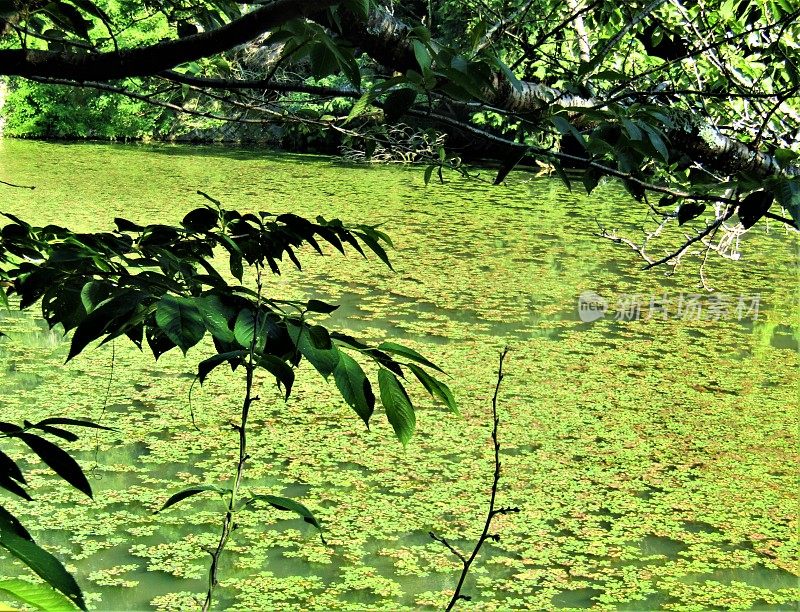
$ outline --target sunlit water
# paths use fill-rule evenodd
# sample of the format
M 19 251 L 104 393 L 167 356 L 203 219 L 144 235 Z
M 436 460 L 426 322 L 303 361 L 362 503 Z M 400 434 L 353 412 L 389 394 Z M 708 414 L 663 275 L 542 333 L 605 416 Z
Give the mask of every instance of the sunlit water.
M 373 259 L 304 253 L 304 269 L 271 279 L 269 289 L 275 297 L 319 297 L 343 305 L 326 323 L 374 341 L 390 337 L 416 347 L 443 366 L 460 403 L 461 416 L 448 415 L 414 387 L 411 394 L 420 407 L 417 434 L 404 451 L 379 412 L 369 433 L 324 380 L 303 367 L 290 403 L 283 405 L 266 378 L 255 417 L 248 487 L 301 499 L 323 520 L 327 545 L 304 522 L 264 509 L 243 516 L 222 567 L 218 603 L 227 609 L 442 607 L 459 569 L 451 555 L 427 536 L 431 528 L 468 550 L 481 529 L 491 483 L 490 404 L 498 352 L 506 343 L 512 347 L 500 400 L 503 473 L 499 503 L 522 509 L 495 524 L 501 540 L 485 547 L 465 589 L 482 608 L 709 609 L 796 609 L 800 568 L 797 533 L 798 420 L 798 240 L 776 227 L 759 228 L 743 243 L 741 262 L 709 260 L 705 272 L 720 301 L 698 290 L 697 259 L 687 258 L 676 276 L 643 270 L 632 252 L 597 237 L 598 223 L 639 238 L 646 211 L 614 186 L 602 186 L 590 198 L 555 181 L 516 173 L 503 188 L 451 177 L 445 185 L 425 185 L 419 168 L 345 166 L 323 158 L 206 147 L 145 147 L 0 141 L 0 179 L 37 186 L 33 191 L 0 187 L 0 208 L 42 225 L 51 222 L 86 230 L 111 229 L 114 217 L 174 223 L 203 200 L 194 193 L 199 188 L 234 208 L 338 217 L 347 222 L 381 223 L 395 241 L 393 273 Z M 96 499 L 83 498 L 32 461 L 27 472 L 37 501 L 27 504 L 2 493 L 2 500 L 77 576 L 93 606 L 102 609 L 188 608 L 204 589 L 208 547 L 216 544 L 221 504 L 209 496 L 154 515 L 170 492 L 188 484 L 226 481 L 234 470 L 235 438 L 228 424 L 236 416 L 242 381 L 219 370 L 191 397 L 199 431 L 190 424 L 188 395 L 195 365 L 206 347 L 153 360 L 121 342 L 106 346 L 63 365 L 69 342 L 27 314 L 0 314 L 0 365 L 3 420 L 19 422 L 57 414 L 92 418 L 119 429 L 114 434 L 86 435 L 73 446 L 91 475 Z M 593 290 L 609 302 L 606 316 L 588 323 L 578 315 L 578 295 Z M 1 558 L 0 575 L 26 575 L 23 567 Z M 697 293 L 701 317 L 685 309 Z M 666 301 L 667 316 L 649 309 Z

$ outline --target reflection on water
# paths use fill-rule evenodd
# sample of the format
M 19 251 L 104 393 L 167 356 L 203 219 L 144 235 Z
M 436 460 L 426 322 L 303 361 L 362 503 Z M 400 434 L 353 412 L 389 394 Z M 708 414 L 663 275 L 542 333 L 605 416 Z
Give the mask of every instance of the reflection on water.
M 789 610 L 799 596 L 800 560 L 792 544 L 796 517 L 798 313 L 795 279 L 798 253 L 796 237 L 755 232 L 746 236 L 743 262 L 709 261 L 705 272 L 720 293 L 761 295 L 759 318 L 619 320 L 612 315 L 620 296 L 673 296 L 696 292 L 697 272 L 688 264 L 673 276 L 643 271 L 631 255 L 594 236 L 598 223 L 635 234 L 642 221 L 626 195 L 612 187 L 601 187 L 592 198 L 568 192 L 557 182 L 512 175 L 506 188 L 454 180 L 425 188 L 418 168 L 354 167 L 310 156 L 280 156 L 220 147 L 154 147 L 0 141 L 0 164 L 7 179 L 38 186 L 35 191 L 0 191 L 0 209 L 34 220 L 93 230 L 109 228 L 114 216 L 173 223 L 202 202 L 193 193 L 199 188 L 233 207 L 378 223 L 395 240 L 394 273 L 357 255 L 316 257 L 305 252 L 303 273 L 291 270 L 270 280 L 268 290 L 285 298 L 317 298 L 342 305 L 325 323 L 373 341 L 398 338 L 441 363 L 460 402 L 461 416 L 451 416 L 412 389 L 420 408 L 417 435 L 405 450 L 393 441 L 383 415 L 377 413 L 367 433 L 330 386 L 302 367 L 290 403 L 280 402 L 268 377 L 259 378 L 260 401 L 253 413 L 247 487 L 254 492 L 290 496 L 310 506 L 324 522 L 326 547 L 309 524 L 267 507 L 243 515 L 221 573 L 220 609 L 443 607 L 459 570 L 456 559 L 426 535 L 432 529 L 468 552 L 482 527 L 492 466 L 488 414 L 498 348 L 512 345 L 501 401 L 502 482 L 499 501 L 522 509 L 495 526 L 501 540 L 484 549 L 465 588 L 479 605 L 526 609 L 589 608 L 641 610 L 727 607 Z M 64 365 L 68 346 L 62 334 L 24 313 L 0 312 L 0 390 L 5 420 L 35 419 L 62 413 L 99 420 L 117 431 L 84 435 L 72 447 L 90 474 L 95 501 L 68 490 L 30 458 L 30 489 L 48 504 L 3 498 L 48 548 L 68 561 L 98 609 L 175 609 L 193 604 L 204 588 L 207 548 L 216 544 L 221 500 L 205 493 L 155 516 L 169 494 L 192 483 L 228 484 L 235 459 L 235 421 L 242 393 L 237 377 L 221 369 L 192 391 L 193 427 L 188 398 L 195 364 L 207 346 L 154 361 L 121 342 L 106 346 Z M 609 314 L 591 323 L 580 319 L 577 298 L 586 290 L 611 299 Z M 3 557 L 0 574 L 15 576 L 24 570 Z

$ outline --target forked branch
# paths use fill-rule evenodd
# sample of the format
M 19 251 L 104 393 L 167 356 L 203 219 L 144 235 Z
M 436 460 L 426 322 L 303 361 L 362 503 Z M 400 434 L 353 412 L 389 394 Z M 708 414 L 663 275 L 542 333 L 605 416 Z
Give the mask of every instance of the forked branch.
M 492 402 L 493 427 L 491 435 L 494 449 L 494 473 L 489 506 L 483 530 L 474 548 L 468 557 L 448 542 L 446 538 L 439 536 L 434 531 L 429 532 L 430 537 L 443 545 L 462 562 L 462 570 L 454 593 L 446 608 L 447 612 L 451 610 L 459 600 L 471 600 L 469 596 L 462 594 L 462 588 L 471 567 L 482 547 L 487 540 L 499 541 L 499 535 L 490 531 L 492 522 L 496 516 L 520 512 L 519 507 L 496 507 L 496 497 L 501 474 L 500 447 L 498 436 L 499 418 L 497 408 L 497 403 L 500 387 L 504 377 L 503 364 L 509 348 L 505 347 L 500 354 L 497 380 Z

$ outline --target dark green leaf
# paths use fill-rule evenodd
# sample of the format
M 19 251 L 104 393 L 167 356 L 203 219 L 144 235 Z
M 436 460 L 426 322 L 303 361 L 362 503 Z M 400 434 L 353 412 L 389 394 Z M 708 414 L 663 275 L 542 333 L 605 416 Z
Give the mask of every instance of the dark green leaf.
M 67 362 L 79 354 L 89 343 L 103 335 L 117 319 L 123 318 L 133 312 L 136 307 L 142 300 L 144 296 L 140 291 L 126 290 L 96 306 L 77 327 L 73 336 Z
M 273 355 L 267 354 L 257 356 L 256 362 L 259 367 L 263 368 L 275 376 L 278 382 L 283 385 L 285 394 L 285 400 L 289 398 L 295 377 L 294 370 L 283 360 Z
M 391 92 L 387 97 L 383 106 L 386 119 L 390 122 L 398 121 L 412 106 L 416 100 L 417 92 L 411 88 L 404 87 Z
M 357 362 L 344 352 L 340 352 L 339 359 L 333 372 L 336 385 L 345 401 L 352 407 L 369 428 L 369 420 L 374 410 L 375 397 L 370 384 L 361 367 Z
M 235 338 L 234 333 L 230 328 L 228 321 L 232 317 L 234 310 L 224 305 L 218 296 L 210 295 L 195 299 L 195 303 L 200 312 L 204 324 L 207 330 L 215 337 L 224 342 L 233 342 Z
M 386 411 L 388 419 L 394 430 L 397 437 L 405 447 L 414 432 L 416 420 L 413 406 L 404 388 L 395 375 L 388 370 L 382 368 L 379 372 L 378 377 L 381 401 Z
M 62 593 L 82 610 L 86 610 L 85 602 L 81 591 L 75 580 L 54 556 L 36 544 L 25 529 L 21 526 L 17 520 L 0 506 L 0 545 L 24 563 L 48 584 Z
M 453 395 L 448 386 L 429 374 L 421 368 L 413 364 L 409 364 L 408 366 L 428 392 L 434 397 L 439 398 L 453 413 L 458 413 L 458 409 Z
M 392 342 L 382 342 L 377 348 L 388 353 L 391 353 L 422 364 L 426 366 L 434 369 L 444 374 L 443 370 L 431 362 L 415 350 Z
M 287 321 L 287 330 L 293 342 L 304 358 L 308 360 L 321 375 L 327 379 L 334 371 L 339 360 L 341 352 L 330 342 L 330 337 L 325 329 L 320 326 L 309 326 L 305 323 L 301 324 L 294 321 Z
M 79 464 L 65 451 L 51 442 L 39 436 L 21 431 L 14 436 L 23 441 L 43 462 L 68 483 L 91 498 L 92 494 L 91 487 Z
M 272 495 L 254 495 L 251 499 L 253 502 L 262 501 L 267 503 L 278 510 L 293 512 L 298 515 L 306 522 L 321 530 L 322 526 L 313 514 L 302 504 L 291 499 Z
M 419 40 L 411 40 L 415 57 L 420 67 L 423 74 L 430 71 L 432 58 L 430 52 L 425 44 Z
M 221 496 L 230 493 L 230 489 L 220 487 L 217 485 L 209 484 L 207 485 L 198 485 L 186 488 L 172 495 L 157 512 L 160 512 L 188 498 L 201 493 L 209 491 L 217 493 Z
M 494 182 L 494 185 L 500 185 L 507 176 L 525 156 L 527 152 L 527 147 L 521 147 L 519 148 L 511 149 L 503 161 Z
M 204 319 L 194 299 L 164 295 L 158 303 L 155 315 L 156 322 L 163 333 L 185 353 L 202 339 L 206 330 Z
M 393 271 L 394 270 L 386 252 L 375 238 L 366 233 L 358 233 L 359 238 Z

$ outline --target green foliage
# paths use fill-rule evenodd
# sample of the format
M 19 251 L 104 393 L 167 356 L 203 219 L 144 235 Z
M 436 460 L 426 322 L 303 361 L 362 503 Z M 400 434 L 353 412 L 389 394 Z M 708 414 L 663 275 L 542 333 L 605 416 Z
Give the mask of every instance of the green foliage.
M 0 253 L 4 266 L 2 274 L 26 308 L 41 300 L 43 313 L 50 325 L 60 324 L 74 330 L 68 361 L 74 358 L 96 339 L 105 343 L 124 336 L 141 348 L 146 342 L 155 358 L 176 347 L 185 353 L 209 334 L 217 353 L 199 364 L 198 377 L 202 382 L 216 366 L 227 361 L 233 368 L 244 363 L 249 352 L 255 356 L 255 365 L 273 374 L 289 395 L 294 376 L 291 369 L 305 359 L 326 379 L 333 373 L 345 399 L 368 425 L 374 400 L 366 379 L 361 379 L 360 368 L 345 351 L 352 350 L 371 361 L 383 372 L 402 374 L 402 368 L 411 366 L 391 356 L 441 371 L 437 366 L 410 348 L 389 342 L 372 347 L 308 321 L 308 314 L 331 312 L 336 307 L 316 300 L 297 302 L 262 296 L 246 285 L 231 282 L 215 266 L 215 255 L 222 250 L 228 254 L 232 271 L 238 272 L 242 261 L 256 269 L 267 268 L 277 275 L 286 259 L 298 269 L 302 267 L 295 251 L 305 243 L 321 254 L 323 241 L 343 253 L 346 244 L 366 258 L 365 248 L 390 266 L 383 244 L 390 244 L 388 237 L 375 227 L 360 224 L 347 229 L 340 221 L 318 218 L 315 223 L 293 214 L 242 214 L 220 208 L 215 204 L 195 209 L 184 217 L 180 226 L 154 225 L 142 226 L 118 218 L 116 232 L 79 235 L 59 226 L 33 227 L 12 215 L 0 238 Z M 403 425 L 394 425 L 399 438 L 406 444 L 413 415 L 410 405 L 401 407 L 398 397 L 408 397 L 394 374 L 390 393 L 381 394 L 391 422 L 401 408 Z M 56 451 L 26 433 L 14 433 L 23 438 L 45 460 Z M 59 472 L 75 486 L 84 486 L 71 471 L 71 465 L 64 457 Z
M 52 588 L 18 579 L 0 581 L 0 593 L 6 594 L 35 609 L 50 612 L 67 612 L 75 609 L 73 603 Z
M 332 374 L 342 396 L 368 427 L 376 399 L 362 367 L 347 351 L 354 351 L 377 366 L 382 404 L 400 442 L 407 444 L 415 427 L 414 407 L 399 379 L 405 367 L 414 372 L 425 388 L 454 408 L 450 389 L 416 364 L 442 372 L 437 366 L 414 350 L 388 341 L 374 347 L 310 321 L 308 315 L 332 313 L 337 307 L 319 300 L 297 301 L 262 295 L 262 270 L 280 274 L 284 258 L 298 269 L 302 268 L 296 250 L 306 244 L 322 255 L 321 241 L 344 253 L 346 244 L 366 258 L 367 250 L 390 266 L 383 244 L 392 245 L 389 237 L 372 225 L 343 226 L 340 220 L 317 217 L 316 223 L 293 214 L 248 213 L 226 210 L 209 195 L 201 194 L 212 203 L 187 213 L 178 227 L 159 224 L 143 226 L 117 217 L 115 232 L 76 233 L 59 226 L 34 227 L 11 214 L 5 215 L 11 222 L 0 231 L 0 275 L 8 294 L 17 294 L 22 309 L 41 303 L 42 312 L 51 327 L 58 324 L 73 332 L 67 362 L 98 340 L 103 344 L 125 336 L 142 350 L 146 343 L 155 359 L 177 347 L 185 354 L 209 335 L 216 353 L 198 363 L 197 378 L 202 383 L 222 362 L 244 370 L 246 390 L 240 433 L 240 463 L 231 489 L 212 484 L 190 486 L 173 494 L 162 506 L 162 510 L 208 490 L 228 499 L 222 539 L 212 561 L 208 602 L 216 582 L 216 566 L 230 534 L 233 513 L 259 502 L 300 515 L 307 522 L 320 529 L 320 523 L 306 507 L 291 499 L 255 493 L 237 503 L 245 450 L 247 414 L 254 399 L 250 395 L 255 370 L 261 369 L 273 375 L 288 401 L 295 378 L 294 369 L 305 359 L 326 379 Z M 0 422 L 0 432 L 24 442 L 39 458 L 67 482 L 90 497 L 93 492 L 78 463 L 55 444 L 28 430 L 35 429 L 69 441 L 78 437 L 59 426 L 100 427 L 89 422 L 64 418 L 52 418 L 22 427 Z M 83 598 L 74 580 L 53 556 L 37 546 L 15 518 L 0 508 L 0 545 L 25 562 L 32 570 L 83 608 Z M 21 485 L 26 483 L 16 463 L 0 451 L 0 486 L 29 500 Z M 233 279 L 215 266 L 222 251 L 226 253 Z M 255 272 L 256 290 L 244 283 L 244 263 Z
M 40 609 L 55 610 L 71 609 L 76 606 L 85 611 L 86 607 L 80 587 L 57 558 L 37 544 L 30 534 L 10 512 L 0 505 L 0 546 L 21 561 L 50 586 L 46 587 L 17 580 L 0 582 L 0 589 L 29 604 Z M 34 423 L 26 421 L 22 427 L 6 422 L 0 422 L 0 431 L 6 440 L 18 439 L 29 447 L 43 462 L 68 483 L 91 498 L 91 487 L 79 464 L 66 452 L 56 444 L 30 431 L 36 430 L 66 441 L 75 441 L 79 436 L 64 428 L 72 426 L 110 430 L 91 421 L 69 418 L 53 417 Z M 28 501 L 32 499 L 23 486 L 28 484 L 17 462 L 0 449 L 0 487 Z M 69 599 L 61 597 L 51 589 L 55 589 Z
M 138 139 L 166 132 L 172 122 L 172 117 L 156 107 L 118 95 L 102 93 L 94 90 L 38 83 L 14 78 L 10 83 L 8 95 L 1 112 L 5 120 L 4 133 L 9 136 L 48 138 Z

